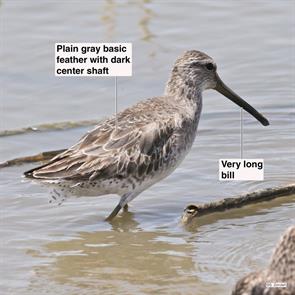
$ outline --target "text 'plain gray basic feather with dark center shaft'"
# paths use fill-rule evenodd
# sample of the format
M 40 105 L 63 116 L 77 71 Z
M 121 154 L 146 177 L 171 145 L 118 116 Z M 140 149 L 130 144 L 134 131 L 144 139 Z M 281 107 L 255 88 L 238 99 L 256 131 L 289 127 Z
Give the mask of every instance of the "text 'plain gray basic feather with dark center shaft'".
M 64 195 L 71 194 L 85 196 L 96 196 L 108 194 L 118 194 L 121 198 L 119 203 L 107 219 L 109 220 L 116 216 L 120 210 L 143 191 L 155 183 L 171 174 L 189 152 L 195 138 L 202 107 L 202 92 L 207 89 L 215 89 L 249 113 L 265 126 L 270 124 L 267 119 L 223 83 L 216 71 L 216 65 L 213 59 L 204 53 L 194 50 L 186 52 L 176 60 L 166 87 L 164 95 L 151 98 L 143 101 L 117 114 L 117 129 L 115 116 L 103 121 L 91 131 L 86 134 L 79 142 L 64 152 L 56 156 L 46 164 L 26 172 L 25 176 L 39 180 L 47 184 L 54 185 L 56 193 Z

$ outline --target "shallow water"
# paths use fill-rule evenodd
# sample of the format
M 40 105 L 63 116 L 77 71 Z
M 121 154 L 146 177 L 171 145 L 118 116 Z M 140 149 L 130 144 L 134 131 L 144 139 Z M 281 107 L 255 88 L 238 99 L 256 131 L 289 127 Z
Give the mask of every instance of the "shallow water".
M 294 182 L 295 146 L 294 130 L 295 58 L 295 6 L 293 1 L 249 1 L 245 2 L 223 1 L 192 1 L 184 5 L 177 1 L 86 1 L 0 1 L 1 45 L 0 44 L 1 130 L 17 128 L 42 123 L 59 121 L 103 118 L 114 112 L 114 80 L 110 78 L 54 78 L 54 43 L 59 41 L 88 42 L 126 41 L 133 42 L 133 78 L 118 78 L 119 92 L 119 108 L 123 109 L 144 98 L 161 94 L 173 61 L 182 51 L 193 48 L 205 51 L 217 61 L 220 76 L 238 93 L 262 112 L 271 122 L 270 127 L 263 127 L 245 114 L 245 158 L 265 158 L 265 182 L 218 182 L 218 159 L 239 157 L 239 109 L 219 94 L 209 90 L 204 96 L 204 107 L 199 129 L 199 134 L 191 152 L 182 164 L 170 177 L 143 193 L 131 205 L 130 212 L 122 215 L 111 224 L 102 221 L 119 200 L 114 196 L 71 199 L 60 205 L 50 204 L 47 190 L 22 179 L 22 173 L 34 165 L 17 166 L 0 170 L 1 244 L 1 260 L 0 273 L 1 294 L 228 294 L 236 280 L 246 273 L 266 266 L 276 241 L 284 230 L 295 221 L 295 195 L 201 218 L 193 227 L 184 228 L 178 223 L 183 209 L 188 203 L 204 202 L 276 185 Z M 89 127 L 68 130 L 26 134 L 0 138 L 0 161 L 44 151 L 71 146 Z

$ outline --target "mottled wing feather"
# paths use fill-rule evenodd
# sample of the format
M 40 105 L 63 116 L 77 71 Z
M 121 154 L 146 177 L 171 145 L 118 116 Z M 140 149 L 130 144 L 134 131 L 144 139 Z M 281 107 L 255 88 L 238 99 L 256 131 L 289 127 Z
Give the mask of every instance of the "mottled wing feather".
M 154 163 L 160 155 L 166 150 L 169 145 L 169 139 L 173 133 L 174 119 L 173 115 L 160 108 L 158 113 L 154 112 L 144 112 L 145 103 L 141 103 L 141 113 L 136 112 L 137 105 L 132 109 L 127 109 L 118 116 L 118 125 L 116 130 L 116 122 L 115 118 L 108 119 L 101 123 L 92 131 L 88 133 L 75 145 L 66 151 L 58 155 L 47 164 L 32 170 L 28 176 L 35 178 L 51 180 L 60 179 L 69 180 L 80 179 L 94 179 L 115 176 L 123 176 L 127 173 L 136 173 L 140 175 L 148 169 L 152 169 L 157 168 Z

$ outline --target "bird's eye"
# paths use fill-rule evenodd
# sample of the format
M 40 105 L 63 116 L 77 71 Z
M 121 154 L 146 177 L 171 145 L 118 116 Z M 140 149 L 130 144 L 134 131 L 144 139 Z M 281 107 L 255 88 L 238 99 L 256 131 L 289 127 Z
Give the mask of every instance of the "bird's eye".
M 206 66 L 207 69 L 210 70 L 210 71 L 214 69 L 214 65 L 211 63 L 207 63 Z

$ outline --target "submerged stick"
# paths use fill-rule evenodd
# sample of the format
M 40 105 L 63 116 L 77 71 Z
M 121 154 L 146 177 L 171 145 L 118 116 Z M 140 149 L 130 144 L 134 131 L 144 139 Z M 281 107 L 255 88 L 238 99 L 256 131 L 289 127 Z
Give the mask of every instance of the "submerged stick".
M 28 133 L 32 133 L 45 131 L 62 130 L 70 129 L 75 128 L 94 125 L 98 124 L 102 120 L 84 120 L 80 121 L 73 121 L 59 122 L 43 124 L 27 127 L 16 129 L 0 131 L 0 137 L 16 135 Z
M 42 161 L 46 161 L 51 159 L 58 154 L 65 151 L 67 149 L 60 149 L 62 150 L 58 150 L 43 152 L 35 155 L 17 158 L 0 163 L 0 168 L 3 168 L 12 166 L 17 165 L 21 165 L 27 163 L 32 163 Z
M 276 198 L 293 194 L 295 193 L 295 184 L 289 184 L 291 185 L 264 189 L 235 197 L 229 198 L 225 198 L 221 200 L 203 204 L 194 204 L 188 205 L 185 209 L 183 214 L 181 220 L 183 224 L 188 224 L 195 220 L 199 217 L 207 214 L 225 211 L 230 209 L 239 208 L 243 206 Z

